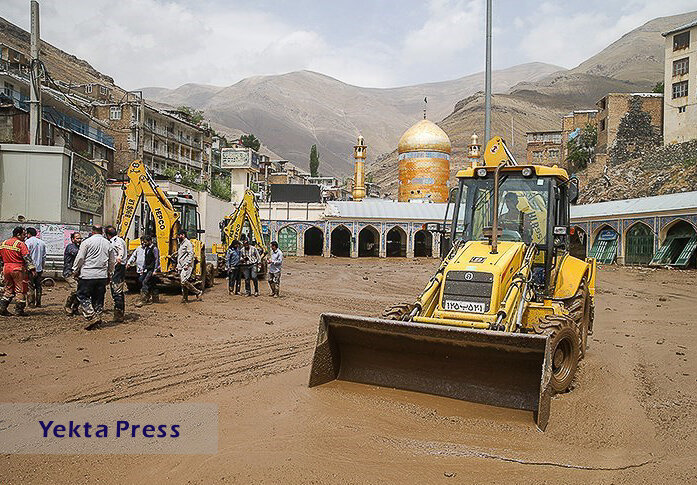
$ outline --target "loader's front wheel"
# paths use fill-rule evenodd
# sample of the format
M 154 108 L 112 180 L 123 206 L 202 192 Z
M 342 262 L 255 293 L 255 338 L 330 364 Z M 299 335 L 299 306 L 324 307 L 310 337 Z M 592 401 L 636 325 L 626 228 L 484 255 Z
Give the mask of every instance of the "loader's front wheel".
M 544 333 L 550 336 L 550 358 L 552 366 L 552 374 L 550 382 L 550 386 L 555 393 L 562 393 L 568 391 L 574 379 L 578 364 L 580 352 L 579 351 L 579 338 L 575 324 L 572 320 L 562 316 L 552 316 L 544 318 L 541 326 L 546 327 Z
M 382 318 L 390 320 L 403 320 L 406 316 L 410 314 L 414 307 L 414 304 L 404 303 L 400 303 L 386 308 L 382 313 Z

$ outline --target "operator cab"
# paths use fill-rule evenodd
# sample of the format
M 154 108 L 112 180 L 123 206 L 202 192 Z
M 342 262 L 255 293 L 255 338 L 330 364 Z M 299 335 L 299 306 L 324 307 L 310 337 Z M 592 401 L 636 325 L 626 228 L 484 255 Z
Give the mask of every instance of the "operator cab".
M 538 251 L 532 275 L 537 294 L 550 293 L 549 283 L 557 252 L 566 250 L 568 246 L 569 222 L 569 204 L 576 201 L 577 186 L 569 181 L 564 170 L 558 168 L 527 166 L 507 166 L 501 168 L 499 178 L 498 241 L 522 242 L 527 245 L 536 244 Z M 469 168 L 459 174 L 459 187 L 455 203 L 451 228 L 451 240 L 455 243 L 476 240 L 490 240 L 494 221 L 494 208 L 495 166 Z
M 203 230 L 201 230 L 200 217 L 197 210 L 197 203 L 191 195 L 174 192 L 167 192 L 167 197 L 176 212 L 179 213 L 179 224 L 187 233 L 187 238 L 192 239 L 198 239 Z M 143 203 L 141 206 L 141 215 L 140 220 L 145 221 L 143 228 L 139 227 L 136 219 L 135 237 L 138 238 L 143 235 L 148 234 L 152 236 L 156 236 L 155 225 L 155 220 L 148 204 Z

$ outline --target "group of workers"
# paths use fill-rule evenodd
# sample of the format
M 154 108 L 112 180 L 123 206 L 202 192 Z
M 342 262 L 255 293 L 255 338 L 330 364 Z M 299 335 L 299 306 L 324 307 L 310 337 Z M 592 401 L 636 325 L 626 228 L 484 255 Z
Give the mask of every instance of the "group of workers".
M 159 252 L 151 237 L 146 235 L 141 240 L 141 246 L 127 259 L 127 244 L 118 234 L 114 226 L 93 225 L 90 236 L 84 239 L 79 232 L 73 232 L 70 237 L 70 243 L 65 247 L 62 274 L 69 286 L 70 292 L 64 304 L 65 311 L 69 316 L 80 312 L 89 323 L 88 328 L 93 328 L 101 323 L 106 289 L 109 285 L 114 305 L 114 321 L 121 322 L 125 316 L 125 282 L 127 265 L 136 266 L 143 290 L 137 306 L 153 301 L 157 296 L 154 274 L 159 270 L 160 264 Z M 18 226 L 13 231 L 13 237 L 0 243 L 0 260 L 3 264 L 4 291 L 0 301 L 0 315 L 11 315 L 7 307 L 15 299 L 15 315 L 24 317 L 28 298 L 30 306 L 41 307 L 43 265 L 46 258 L 46 244 L 38 237 L 36 229 Z M 182 229 L 178 235 L 177 269 L 182 287 L 183 300 L 187 302 L 190 292 L 200 301 L 203 293 L 193 285 L 192 278 L 195 261 L 193 247 Z
M 135 305 L 139 307 L 159 300 L 156 273 L 160 271 L 160 256 L 157 246 L 150 235 L 141 237 L 141 244 L 129 257 L 126 241 L 119 236 L 115 226 L 93 225 L 89 236 L 83 239 L 81 233 L 73 232 L 70 236 L 70 242 L 64 249 L 62 274 L 70 289 L 64 305 L 65 314 L 72 315 L 79 313 L 89 322 L 87 328 L 94 328 L 101 323 L 107 285 L 114 303 L 114 322 L 122 322 L 125 317 L 125 291 L 126 269 L 135 266 L 141 286 L 141 295 Z M 0 299 L 0 315 L 9 316 L 8 305 L 15 300 L 15 315 L 24 317 L 26 306 L 41 307 L 43 271 L 46 260 L 46 243 L 40 239 L 36 228 L 15 227 L 11 237 L 0 244 L 0 259 L 5 288 Z M 253 242 L 243 237 L 242 242 L 234 241 L 227 250 L 226 258 L 229 281 L 229 294 L 240 294 L 241 278 L 245 279 L 246 296 L 251 296 L 251 281 L 254 286 L 254 296 L 259 296 L 258 279 L 258 268 L 263 256 Z M 177 236 L 179 243 L 176 260 L 182 291 L 182 302 L 186 302 L 191 294 L 201 301 L 203 292 L 195 286 L 192 280 L 196 261 L 192 244 L 184 230 L 180 230 Z M 279 297 L 281 272 L 283 257 L 277 242 L 273 240 L 268 260 L 271 296 Z
M 255 243 L 244 236 L 241 241 L 235 240 L 231 243 L 226 253 L 225 261 L 228 274 L 228 294 L 240 295 L 241 278 L 245 279 L 245 292 L 247 296 L 251 296 L 251 281 L 254 286 L 254 296 L 259 297 L 258 276 L 258 267 L 261 262 L 262 257 Z M 272 241 L 268 260 L 269 268 L 269 283 L 271 290 L 270 296 L 276 297 L 280 296 L 280 279 L 283 256 L 276 241 Z

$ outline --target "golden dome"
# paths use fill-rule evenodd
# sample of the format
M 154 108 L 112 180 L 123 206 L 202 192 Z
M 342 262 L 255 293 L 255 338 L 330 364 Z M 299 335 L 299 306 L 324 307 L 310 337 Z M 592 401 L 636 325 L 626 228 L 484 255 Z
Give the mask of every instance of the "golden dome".
M 404 133 L 398 143 L 398 150 L 399 154 L 416 151 L 436 151 L 451 154 L 451 143 L 446 133 L 439 127 L 431 121 L 424 119 L 415 124 Z

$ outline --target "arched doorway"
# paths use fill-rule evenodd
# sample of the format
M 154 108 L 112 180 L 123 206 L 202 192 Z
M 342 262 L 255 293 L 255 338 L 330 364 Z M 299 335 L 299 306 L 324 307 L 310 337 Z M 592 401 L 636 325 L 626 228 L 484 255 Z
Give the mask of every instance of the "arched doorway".
M 584 230 L 577 226 L 571 227 L 571 232 L 569 238 L 569 251 L 570 255 L 582 260 L 585 260 L 587 251 L 586 252 L 587 235 Z
M 595 258 L 598 263 L 605 264 L 611 264 L 616 261 L 619 236 L 617 232 L 610 225 L 603 225 L 597 232 L 590 253 L 590 258 Z
M 635 265 L 646 265 L 650 263 L 653 257 L 654 241 L 654 237 L 653 230 L 647 225 L 641 222 L 637 222 L 628 229 L 626 234 L 625 257 L 624 264 Z
M 679 267 L 695 267 L 696 263 L 697 239 L 697 233 L 692 225 L 683 220 L 678 220 L 669 227 L 665 233 L 665 239 L 650 264 L 661 264 Z
M 432 257 L 432 243 L 433 239 L 432 234 L 428 231 L 423 229 L 416 232 L 414 236 L 414 257 Z
M 406 257 L 407 236 L 404 230 L 400 226 L 395 226 L 387 233 L 386 240 L 386 253 L 387 257 Z
M 379 240 L 379 233 L 373 226 L 367 226 L 359 232 L 358 243 L 358 257 L 379 257 L 379 249 L 380 245 Z
M 330 247 L 330 253 L 332 256 L 343 257 L 350 257 L 351 247 L 351 232 L 344 226 L 338 226 L 331 232 Z
M 297 232 L 294 228 L 290 226 L 286 226 L 281 229 L 278 234 L 278 238 L 279 248 L 283 253 L 285 255 L 290 255 L 295 256 L 297 253 Z
M 323 253 L 324 238 L 322 230 L 316 227 L 311 227 L 304 232 L 304 255 L 313 256 L 321 256 Z

